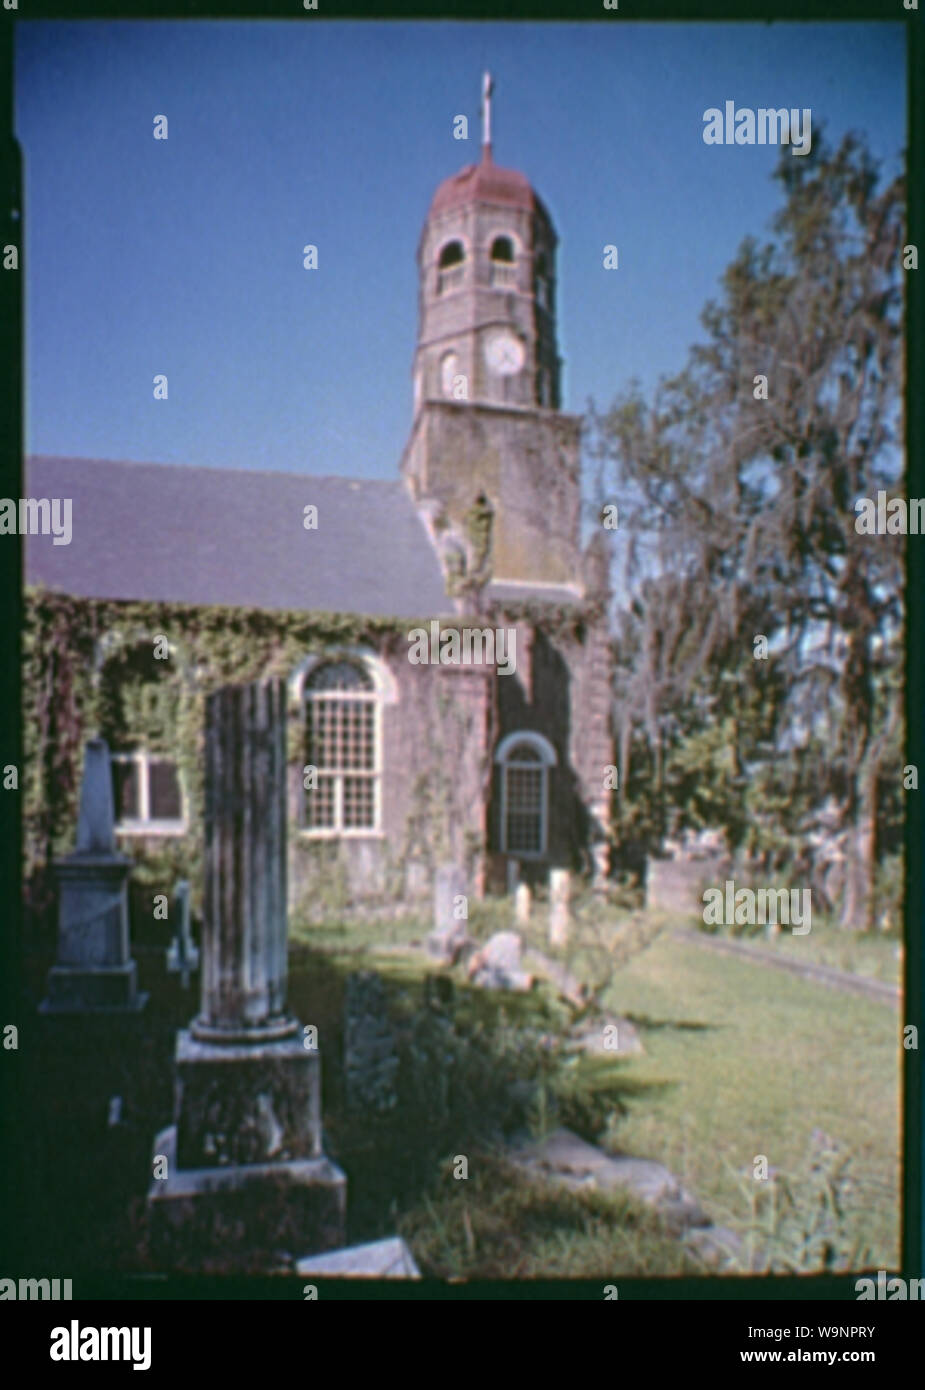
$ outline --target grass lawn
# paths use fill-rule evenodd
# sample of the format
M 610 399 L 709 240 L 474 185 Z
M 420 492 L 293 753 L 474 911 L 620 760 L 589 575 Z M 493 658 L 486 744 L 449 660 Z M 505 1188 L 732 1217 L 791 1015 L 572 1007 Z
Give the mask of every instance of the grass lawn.
M 773 951 L 792 959 L 825 966 L 892 984 L 901 984 L 903 969 L 903 948 L 901 938 L 893 932 L 857 932 L 846 929 L 819 915 L 814 915 L 810 932 L 804 935 L 795 935 L 785 927 L 775 935 L 769 935 L 763 928 L 733 937 L 727 929 L 716 934 L 720 940 L 730 938 L 763 950 Z M 689 930 L 703 930 L 702 919 L 692 914 L 675 916 L 674 923 Z
M 716 1220 L 740 1221 L 748 1215 L 748 1203 L 732 1172 L 750 1183 L 754 1156 L 765 1154 L 771 1166 L 791 1173 L 804 1160 L 812 1131 L 818 1127 L 853 1155 L 855 1212 L 850 1226 L 868 1242 L 875 1267 L 896 1267 L 899 1257 L 900 1100 L 901 1060 L 900 1025 L 897 1010 L 805 982 L 786 973 L 686 945 L 665 934 L 618 973 L 604 1000 L 641 1027 L 647 1055 L 633 1059 L 630 1076 L 640 1090 L 616 1132 L 620 1149 L 661 1160 L 686 1180 Z
M 403 1233 L 424 1273 L 445 1278 L 672 1276 L 700 1271 L 649 1209 L 620 1196 L 562 1190 L 528 1180 L 505 1159 L 504 1137 L 527 1126 L 567 1125 L 585 1138 L 664 1163 L 678 1174 L 716 1221 L 741 1228 L 749 1217 L 749 1193 L 768 1190 L 750 1178 L 756 1154 L 789 1177 L 799 1172 L 812 1132 L 819 1128 L 853 1155 L 855 1185 L 848 1233 L 866 1238 L 870 1268 L 896 1268 L 899 1251 L 899 1019 L 897 1010 L 815 985 L 782 972 L 679 942 L 666 931 L 639 950 L 658 920 L 626 917 L 625 960 L 596 941 L 569 956 L 571 971 L 604 988 L 602 1007 L 636 1022 L 646 1049 L 645 1056 L 570 1058 L 559 1044 L 571 1013 L 548 983 L 522 995 L 472 989 L 458 969 L 451 993 L 424 985 L 436 969 L 426 955 L 400 948 L 424 930 L 407 922 L 295 929 L 291 934 L 289 1002 L 299 1018 L 320 1030 L 326 1148 L 348 1173 L 348 1242 Z M 174 1035 L 196 1012 L 197 980 L 186 989 L 165 971 L 162 951 L 139 948 L 140 974 L 150 1002 L 137 1018 L 73 1023 L 30 1013 L 29 1042 L 16 1055 L 15 1085 L 25 1138 L 10 1182 L 25 1218 L 11 1249 L 24 1267 L 147 1270 L 145 1207 L 154 1135 L 172 1119 Z M 398 1104 L 383 1116 L 344 1107 L 343 1008 L 347 973 L 372 968 L 383 974 L 402 1055 Z M 49 960 L 37 957 L 29 969 L 34 1002 L 39 1001 Z M 507 925 L 499 908 L 487 912 L 478 934 Z M 123 1097 L 121 1122 L 106 1120 L 113 1095 Z M 459 1155 L 469 1163 L 465 1182 L 453 1173 Z M 620 914 L 610 907 L 603 925 L 620 927 Z M 579 916 L 577 938 L 589 925 Z
M 893 984 L 902 983 L 902 943 L 894 934 L 852 932 L 826 923 L 813 921 L 811 932 L 804 936 L 795 936 L 786 929 L 770 940 L 763 935 L 749 939 L 762 948 L 777 951 L 787 956 Z
M 842 994 L 769 968 L 686 945 L 665 932 L 616 970 L 600 1004 L 637 1024 L 646 1050 L 644 1057 L 582 1059 L 575 1077 L 579 1094 L 574 1106 L 552 1097 L 547 1123 L 564 1123 L 617 1150 L 660 1160 L 680 1176 L 717 1222 L 745 1230 L 757 1184 L 752 1176 L 756 1154 L 798 1185 L 813 1131 L 821 1130 L 852 1158 L 853 1187 L 844 1235 L 864 1242 L 874 1267 L 896 1267 L 899 1256 L 899 1018 L 893 1008 Z M 622 1201 L 535 1188 L 506 1166 L 497 1149 L 470 1144 L 464 1117 L 454 1146 L 428 1186 L 409 1188 L 389 1202 L 390 1220 L 410 1241 L 423 1270 L 446 1278 L 600 1274 L 670 1275 L 694 1269 L 648 1211 Z M 425 957 L 381 948 L 424 933 L 398 924 L 310 928 L 299 936 L 339 970 L 373 967 L 383 974 L 412 1013 L 424 974 L 433 969 Z M 457 973 L 457 1010 L 462 1016 L 479 1015 L 489 1035 L 496 1021 L 556 1028 L 562 1021 L 548 987 L 527 997 L 470 991 Z M 590 952 L 570 951 L 568 964 L 578 978 L 602 979 L 599 938 Z M 452 1151 L 470 1156 L 470 1178 L 454 1182 L 448 1160 Z M 355 1197 L 376 1177 L 361 1160 L 352 1173 Z M 354 1238 L 372 1238 L 386 1228 L 365 1226 Z M 415 1118 L 400 1139 L 411 1152 Z M 491 918 L 477 934 L 507 924 Z M 306 984 L 317 969 L 306 961 Z M 538 923 L 528 936 L 542 939 Z

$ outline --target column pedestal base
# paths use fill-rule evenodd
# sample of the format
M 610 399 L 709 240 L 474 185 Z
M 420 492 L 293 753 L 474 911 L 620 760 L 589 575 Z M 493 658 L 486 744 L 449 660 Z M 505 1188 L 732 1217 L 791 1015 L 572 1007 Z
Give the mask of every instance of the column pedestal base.
M 144 1008 L 148 998 L 147 993 L 137 993 L 137 964 L 132 960 L 123 965 L 84 968 L 56 965 L 49 970 L 47 978 L 47 996 L 39 1006 L 39 1012 L 45 1014 L 118 1013 L 135 1013 Z
M 147 1196 L 151 1257 L 160 1268 L 183 1273 L 214 1274 L 261 1274 L 292 1269 L 294 1260 L 305 1250 L 323 1251 L 340 1248 L 345 1242 L 346 1175 L 326 1157 L 209 1168 L 182 1169 L 177 1166 L 177 1134 L 175 1125 L 158 1133 L 153 1153 L 166 1159 L 168 1177 L 153 1180 Z

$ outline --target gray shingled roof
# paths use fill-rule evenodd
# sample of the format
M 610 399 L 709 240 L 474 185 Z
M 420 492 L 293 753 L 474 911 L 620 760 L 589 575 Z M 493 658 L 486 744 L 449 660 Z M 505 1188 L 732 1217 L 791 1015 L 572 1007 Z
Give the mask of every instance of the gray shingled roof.
M 373 481 L 295 474 L 35 456 L 26 462 L 26 492 L 30 497 L 72 498 L 72 544 L 54 546 L 51 536 L 25 537 L 26 582 L 87 597 L 156 600 L 304 611 L 337 611 L 376 616 L 414 617 L 452 613 L 436 553 L 402 481 Z M 318 507 L 318 530 L 303 529 L 303 508 L 310 503 Z

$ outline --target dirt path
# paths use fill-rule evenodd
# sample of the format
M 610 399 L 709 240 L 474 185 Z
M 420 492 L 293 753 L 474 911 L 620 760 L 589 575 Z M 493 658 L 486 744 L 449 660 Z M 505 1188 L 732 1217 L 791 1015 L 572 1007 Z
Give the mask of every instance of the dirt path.
M 820 964 L 796 960 L 753 945 L 688 929 L 676 928 L 671 934 L 677 939 L 728 955 L 734 955 L 790 972 L 813 982 L 898 1007 L 901 996 L 899 986 L 846 972 Z

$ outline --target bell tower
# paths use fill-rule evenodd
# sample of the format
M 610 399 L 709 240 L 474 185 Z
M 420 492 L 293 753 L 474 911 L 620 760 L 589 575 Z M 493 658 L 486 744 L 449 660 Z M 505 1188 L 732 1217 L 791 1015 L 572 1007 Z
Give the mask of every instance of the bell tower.
M 489 504 L 492 515 L 491 575 L 499 581 L 578 585 L 579 419 L 560 413 L 560 364 L 556 338 L 555 231 L 549 213 L 523 174 L 494 164 L 491 133 L 493 83 L 487 72 L 483 80 L 481 161 L 446 179 L 435 192 L 419 242 L 419 327 L 413 366 L 414 420 L 401 468 L 417 501 L 427 501 L 443 527 L 462 532 L 471 506 Z
M 559 408 L 559 367 L 555 329 L 555 251 L 557 238 L 548 213 L 521 172 L 496 167 L 491 154 L 491 79 L 486 73 L 483 88 L 483 137 L 481 161 L 444 182 L 436 192 L 418 247 L 419 286 L 419 333 L 414 365 L 415 410 L 427 399 L 463 399 L 499 405 Z

